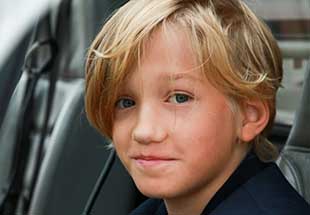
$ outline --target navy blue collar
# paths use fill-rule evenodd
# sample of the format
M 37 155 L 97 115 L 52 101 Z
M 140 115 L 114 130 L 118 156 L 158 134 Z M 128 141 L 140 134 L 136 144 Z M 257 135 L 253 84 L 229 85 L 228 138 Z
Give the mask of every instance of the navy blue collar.
M 214 210 L 222 202 L 239 187 L 245 183 L 251 178 L 268 166 L 268 164 L 261 162 L 258 158 L 254 153 L 255 152 L 250 152 L 240 164 L 239 166 L 224 184 L 213 197 L 205 208 L 202 214 L 208 214 Z

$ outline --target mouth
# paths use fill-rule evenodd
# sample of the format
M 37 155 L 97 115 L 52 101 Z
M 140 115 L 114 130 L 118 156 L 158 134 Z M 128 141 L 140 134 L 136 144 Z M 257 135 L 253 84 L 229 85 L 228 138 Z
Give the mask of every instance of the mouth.
M 149 155 L 147 156 L 141 155 L 137 156 L 132 157 L 132 158 L 139 167 L 148 168 L 153 167 L 157 167 L 170 164 L 175 161 L 176 161 L 176 159 L 168 157 L 163 156 L 159 156 Z

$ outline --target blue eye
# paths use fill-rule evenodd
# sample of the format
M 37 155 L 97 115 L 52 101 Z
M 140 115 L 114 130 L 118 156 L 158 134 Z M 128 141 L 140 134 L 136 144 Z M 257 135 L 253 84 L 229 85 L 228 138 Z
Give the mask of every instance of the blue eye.
M 173 94 L 173 95 L 169 97 L 169 102 L 177 104 L 183 103 L 187 102 L 192 99 L 189 95 L 184 94 L 180 93 L 177 93 Z
M 119 99 L 116 103 L 116 107 L 120 109 L 130 108 L 131 107 L 135 105 L 135 101 L 131 99 L 127 98 L 121 98 L 123 99 Z

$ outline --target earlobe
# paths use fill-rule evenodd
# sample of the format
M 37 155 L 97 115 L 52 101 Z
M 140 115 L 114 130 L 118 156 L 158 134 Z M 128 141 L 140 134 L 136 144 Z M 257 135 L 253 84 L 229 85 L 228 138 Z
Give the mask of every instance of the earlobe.
M 261 133 L 268 123 L 269 119 L 270 112 L 266 102 L 264 102 L 260 100 L 255 100 L 253 101 L 246 101 L 244 104 L 242 115 L 242 122 L 239 137 L 243 142 L 248 142 L 252 140 L 260 133 Z

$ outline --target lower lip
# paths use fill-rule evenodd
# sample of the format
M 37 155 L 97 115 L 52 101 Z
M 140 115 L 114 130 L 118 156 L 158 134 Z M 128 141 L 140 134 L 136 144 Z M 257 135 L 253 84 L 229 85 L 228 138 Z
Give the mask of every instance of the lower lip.
M 155 160 L 149 160 L 139 159 L 135 159 L 136 162 L 139 166 L 147 168 L 145 167 L 154 167 L 166 165 L 170 164 L 176 160 L 159 160 L 161 159 Z

